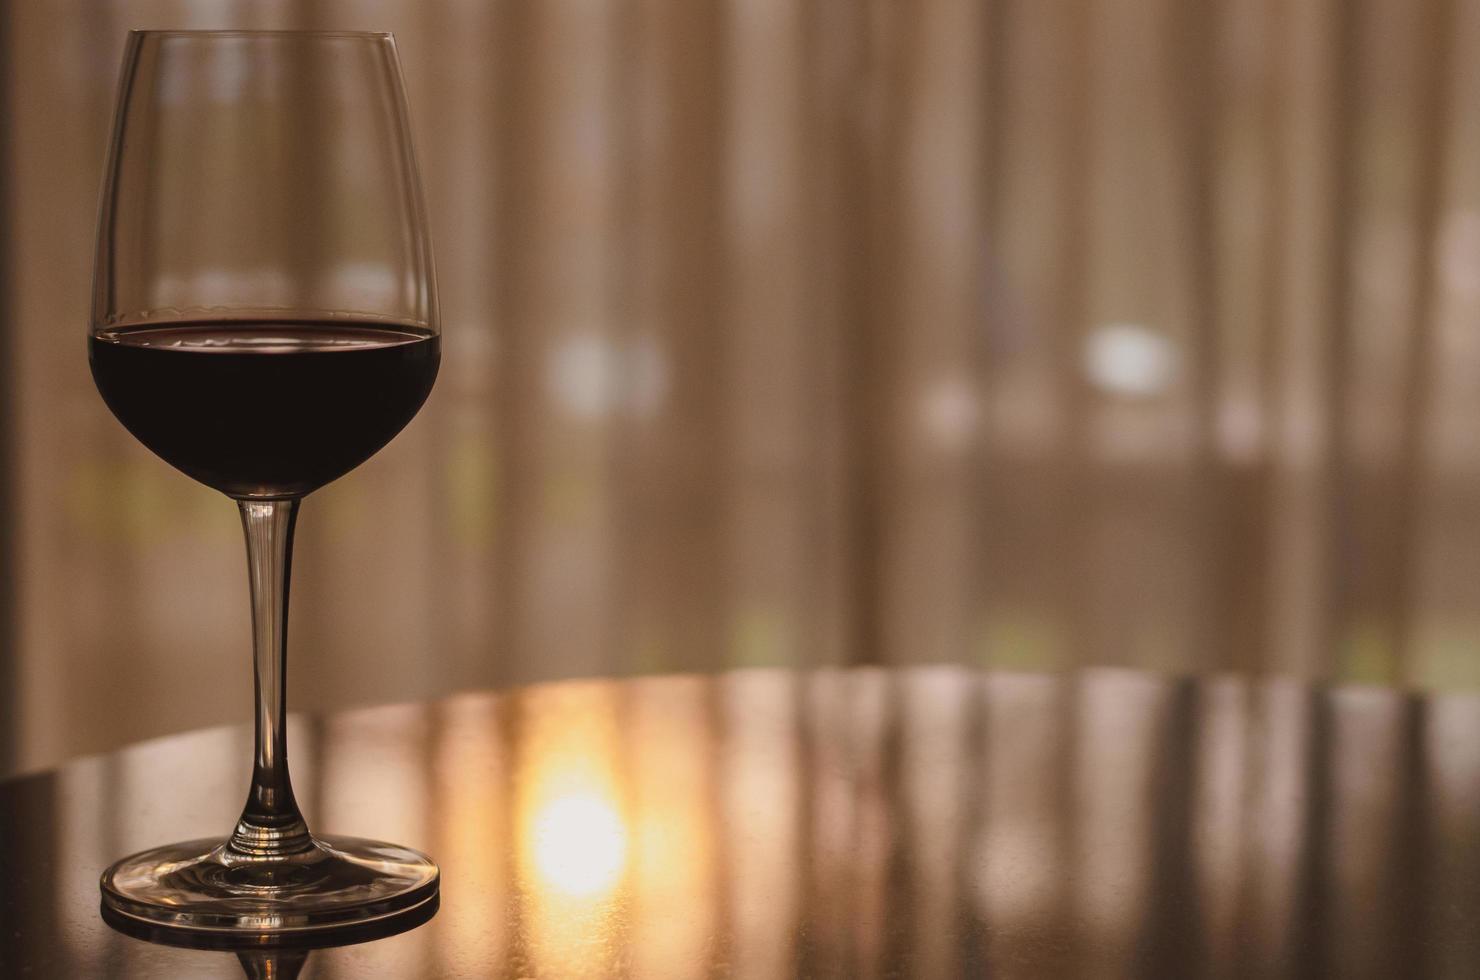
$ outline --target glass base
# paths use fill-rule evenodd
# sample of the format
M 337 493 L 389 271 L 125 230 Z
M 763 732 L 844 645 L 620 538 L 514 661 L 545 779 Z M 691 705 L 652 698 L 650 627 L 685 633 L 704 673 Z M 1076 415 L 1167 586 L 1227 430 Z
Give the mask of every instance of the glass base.
M 104 914 L 147 929 L 222 935 L 290 936 L 300 939 L 349 928 L 383 924 L 435 910 L 439 886 L 439 869 L 426 855 L 402 846 L 357 838 L 330 836 L 315 838 L 307 850 L 273 860 L 239 855 L 219 840 L 207 839 L 162 846 L 127 857 L 105 871 L 100 881 Z

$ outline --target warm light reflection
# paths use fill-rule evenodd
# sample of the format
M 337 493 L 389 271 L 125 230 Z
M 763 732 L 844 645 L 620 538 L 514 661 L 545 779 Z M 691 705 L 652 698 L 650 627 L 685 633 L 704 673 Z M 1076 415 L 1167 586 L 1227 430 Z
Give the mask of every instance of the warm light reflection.
M 966 797 L 973 789 L 963 775 L 980 769 L 967 736 L 971 697 L 975 695 L 970 673 L 961 668 L 942 666 L 922 669 L 908 677 L 898 690 L 905 728 L 903 777 L 906 781 L 905 800 L 914 853 L 913 872 L 914 906 L 912 975 L 943 978 L 953 974 L 961 943 L 962 920 L 952 912 L 960 906 L 961 865 L 967 859 L 961 846 L 966 834 L 962 825 L 967 815 Z
M 631 977 L 694 977 L 706 975 L 716 949 L 713 939 L 718 925 L 716 891 L 721 876 L 717 867 L 714 757 L 715 721 L 701 678 L 644 679 L 632 683 L 626 731 L 629 739 L 628 793 L 632 834 L 629 857 L 628 962 Z
M 316 771 L 307 767 L 317 754 L 307 732 L 290 731 L 296 784 L 304 799 L 320 798 L 312 808 L 304 807 L 311 824 L 319 832 L 358 835 L 429 850 L 435 814 L 425 806 L 434 784 L 427 766 L 426 743 L 431 731 L 432 712 L 424 706 L 411 704 L 386 706 L 342 715 L 328 721 L 321 730 L 322 756 Z M 377 953 L 377 968 L 386 976 L 412 976 L 434 948 L 431 932 L 417 928 L 398 937 Z M 303 771 L 303 782 L 296 778 Z
M 446 875 L 442 882 L 442 903 L 438 916 L 441 934 L 436 945 L 441 968 L 447 975 L 468 975 L 481 962 L 504 959 L 511 937 L 505 918 L 488 914 L 488 909 L 501 907 L 508 901 L 508 746 L 501 734 L 503 704 L 495 699 L 463 695 L 443 702 L 434 766 L 436 833 L 433 853 L 443 868 L 457 868 L 459 873 Z
M 627 874 L 630 827 L 618 759 L 622 740 L 614 692 L 599 684 L 567 683 L 528 691 L 520 697 L 515 776 L 516 849 L 524 945 L 533 975 L 566 976 L 606 975 L 613 972 L 619 949 L 622 887 Z
M 533 859 L 541 884 L 568 896 L 590 896 L 610 890 L 620 878 L 627 854 L 627 832 L 618 812 L 611 802 L 591 792 L 576 792 L 553 798 L 542 807 L 533 819 L 532 843 Z
M 750 671 L 727 675 L 722 692 L 725 738 L 720 754 L 722 824 L 729 833 L 726 845 L 730 863 L 726 900 L 731 919 L 730 975 L 739 978 L 768 978 L 792 975 L 796 952 L 793 932 L 802 909 L 798 818 L 803 790 L 797 771 L 796 675 L 777 672 Z

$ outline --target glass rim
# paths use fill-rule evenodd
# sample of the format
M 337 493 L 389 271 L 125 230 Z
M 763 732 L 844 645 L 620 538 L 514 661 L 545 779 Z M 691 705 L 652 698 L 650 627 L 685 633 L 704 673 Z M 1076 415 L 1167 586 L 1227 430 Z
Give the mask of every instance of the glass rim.
M 368 31 L 317 29 L 130 29 L 128 35 L 140 37 L 177 37 L 207 39 L 212 38 L 243 37 L 288 38 L 293 37 L 358 39 L 362 40 L 387 39 L 394 40 L 394 33 L 387 31 Z

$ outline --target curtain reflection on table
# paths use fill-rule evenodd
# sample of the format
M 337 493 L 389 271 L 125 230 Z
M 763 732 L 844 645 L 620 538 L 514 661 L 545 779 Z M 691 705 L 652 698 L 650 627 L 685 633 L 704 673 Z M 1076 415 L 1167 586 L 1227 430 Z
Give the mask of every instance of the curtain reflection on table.
M 931 668 L 907 671 L 741 672 L 723 676 L 562 683 L 496 695 L 461 695 L 433 707 L 370 709 L 295 730 L 306 759 L 296 777 L 312 825 L 337 832 L 394 837 L 428 849 L 444 865 L 442 911 L 424 928 L 368 945 L 315 952 L 303 976 L 351 978 L 390 968 L 395 976 L 888 977 L 1023 976 L 1466 976 L 1480 969 L 1472 928 L 1480 913 L 1480 702 L 1469 696 L 1414 697 L 1372 688 L 1311 689 L 1288 681 L 1180 680 L 1115 669 L 1060 676 Z M 57 913 L 95 905 L 95 868 L 125 850 L 230 824 L 241 736 L 217 731 L 70 768 L 58 804 L 88 820 L 64 828 Z M 142 943 L 118 937 L 75 950 L 79 976 L 148 955 Z

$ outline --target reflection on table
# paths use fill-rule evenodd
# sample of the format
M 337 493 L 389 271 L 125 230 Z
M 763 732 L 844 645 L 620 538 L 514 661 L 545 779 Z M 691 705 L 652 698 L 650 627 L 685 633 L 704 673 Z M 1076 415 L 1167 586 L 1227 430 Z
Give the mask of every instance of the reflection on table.
M 871 977 L 1037 976 L 1480 975 L 1480 697 L 1416 697 L 1379 689 L 1312 689 L 1285 681 L 1189 680 L 1110 670 L 1060 676 L 927 668 L 909 671 L 761 672 L 559 684 L 304 720 L 295 728 L 295 783 L 315 828 L 398 840 L 431 851 L 443 866 L 442 910 L 426 926 L 386 940 L 312 953 L 302 977 L 400 976 Z M 233 728 L 162 740 L 0 788 L 0 808 L 32 847 L 5 851 L 4 913 L 18 912 L 18 942 L 4 957 L 74 976 L 241 976 L 233 954 L 166 949 L 114 934 L 96 920 L 96 873 L 110 860 L 135 847 L 229 828 L 245 784 L 246 734 Z

